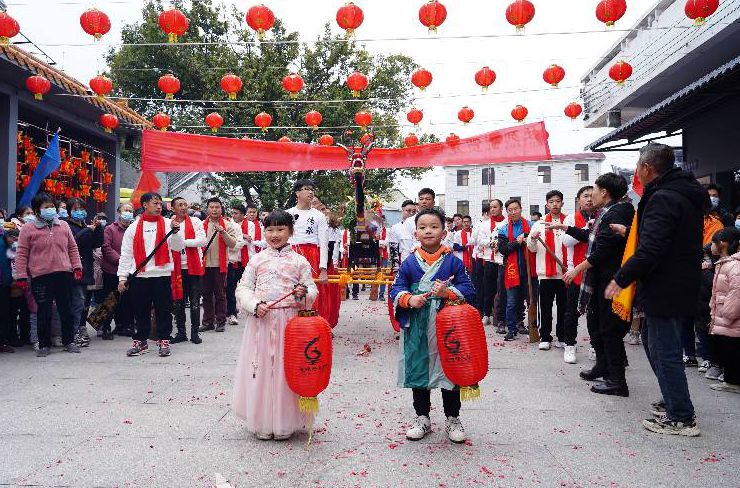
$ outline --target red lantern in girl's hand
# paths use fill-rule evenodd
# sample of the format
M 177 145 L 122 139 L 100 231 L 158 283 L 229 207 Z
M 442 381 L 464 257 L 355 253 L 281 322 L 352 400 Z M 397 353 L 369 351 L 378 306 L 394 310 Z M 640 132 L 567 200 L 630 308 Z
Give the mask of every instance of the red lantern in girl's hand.
M 455 145 L 460 142 L 460 137 L 453 133 L 451 133 L 446 139 L 446 143 L 450 144 L 451 145 Z
M 180 82 L 178 78 L 171 74 L 166 74 L 159 78 L 158 82 L 158 86 L 159 90 L 165 93 L 165 100 L 171 100 L 174 98 L 174 94 L 180 90 L 181 86 Z
M 268 7 L 262 4 L 260 4 L 250 8 L 246 15 L 246 20 L 249 27 L 256 31 L 259 40 L 263 40 L 265 36 L 265 32 L 271 29 L 275 22 L 275 15 Z
M 415 134 L 411 133 L 404 138 L 404 143 L 405 147 L 411 147 L 416 146 L 419 144 L 419 140 L 417 136 Z
M 80 17 L 80 25 L 87 34 L 94 36 L 97 41 L 104 35 L 110 31 L 111 25 L 109 17 L 103 12 L 94 8 L 92 8 L 85 11 Z
M 265 112 L 261 112 L 255 116 L 255 125 L 261 128 L 262 131 L 265 132 L 269 129 L 268 128 L 272 123 L 272 116 Z
M 609 71 L 609 75 L 617 84 L 622 85 L 624 84 L 626 80 L 630 78 L 633 72 L 632 66 L 628 63 L 621 60 L 612 65 Z
M 98 75 L 91 79 L 89 83 L 91 90 L 96 94 L 98 99 L 101 100 L 112 91 L 113 87 L 112 80 L 102 75 Z
M 415 108 L 412 108 L 407 114 L 407 119 L 408 121 L 416 126 L 423 120 L 423 113 L 422 111 Z
M 20 32 L 20 28 L 18 22 L 5 11 L 0 11 L 0 45 L 5 45 L 9 44 L 11 38 L 15 36 Z
M 42 75 L 34 75 L 26 78 L 26 86 L 29 91 L 34 94 L 34 98 L 37 100 L 42 100 L 44 95 L 50 91 L 51 85 L 50 81 Z
M 355 118 L 355 122 L 361 127 L 366 130 L 368 126 L 372 124 L 373 117 L 369 112 L 365 111 L 361 111 L 356 113 Z
M 365 90 L 368 86 L 368 80 L 366 76 L 362 73 L 358 72 L 353 72 L 347 79 L 347 85 L 352 91 L 352 95 L 356 98 L 360 96 L 361 92 Z
M 508 6 L 506 12 L 506 18 L 509 23 L 515 26 L 518 32 L 523 31 L 526 24 L 527 24 L 533 20 L 535 13 L 535 6 L 528 0 L 516 0 Z
M 206 124 L 210 127 L 212 132 L 214 133 L 218 132 L 219 128 L 223 126 L 225 120 L 217 112 L 213 112 L 208 114 L 205 118 Z
M 687 17 L 693 20 L 697 26 L 702 24 L 705 22 L 706 18 L 713 14 L 719 8 L 719 0 L 687 0 L 685 7 L 685 13 Z
M 575 102 L 570 102 L 572 103 L 568 104 L 564 110 L 565 115 L 574 120 L 579 117 L 582 112 L 582 107 L 579 103 Z
M 475 115 L 473 110 L 466 106 L 465 105 L 458 113 L 458 119 L 464 123 L 464 124 L 468 124 L 474 117 L 474 115 Z
M 415 71 L 412 75 L 411 82 L 423 92 L 431 83 L 433 79 L 432 73 L 425 69 L 422 68 Z
M 289 92 L 290 98 L 294 99 L 298 97 L 298 92 L 303 88 L 304 84 L 302 77 L 298 74 L 293 73 L 285 76 L 282 82 L 282 85 L 285 90 Z
M 356 5 L 352 2 L 348 2 L 343 6 L 338 9 L 336 16 L 337 24 L 346 31 L 347 38 L 348 37 L 352 36 L 355 30 L 360 27 L 364 20 L 364 14 L 361 8 Z
M 161 131 L 166 131 L 169 126 L 171 122 L 171 118 L 167 114 L 163 113 L 157 113 L 152 119 L 153 124 Z
M 437 344 L 441 363 L 444 374 L 451 382 L 460 387 L 460 400 L 465 401 L 480 398 L 479 382 L 484 379 L 488 371 L 488 351 L 485 334 L 479 312 L 463 300 L 449 302 L 437 313 L 436 322 L 436 330 Z
M 298 316 L 293 318 L 287 323 L 284 334 L 284 369 L 286 380 L 290 389 L 299 396 L 299 411 L 313 413 L 318 412 L 319 408 L 317 396 L 328 387 L 331 374 L 332 362 L 332 344 L 331 329 L 327 321 L 313 311 L 309 310 L 299 312 Z
M 430 0 L 422 6 L 419 11 L 419 19 L 421 23 L 429 29 L 429 32 L 437 32 L 437 28 L 446 20 L 447 14 L 446 8 L 443 4 L 436 0 Z
M 565 70 L 557 64 L 552 64 L 544 71 L 543 76 L 544 81 L 556 88 L 557 88 L 559 83 L 564 79 L 565 75 Z
M 622 18 L 626 12 L 627 9 L 626 0 L 601 0 L 596 8 L 596 16 L 598 20 L 602 22 L 608 27 L 613 26 L 615 22 Z
M 110 133 L 119 126 L 119 121 L 117 117 L 112 114 L 107 113 L 101 115 L 99 120 L 101 125 L 105 128 L 105 132 Z
M 528 113 L 528 109 L 525 107 L 521 105 L 517 105 L 511 112 L 512 117 L 516 120 L 516 121 L 521 122 L 527 117 Z
M 287 136 L 281 136 L 283 137 L 279 138 L 277 142 L 285 143 L 286 142 L 292 142 L 292 140 Z
M 309 111 L 305 116 L 305 120 L 306 124 L 312 128 L 313 130 L 317 130 L 318 127 L 321 123 L 323 119 L 322 114 L 317 111 Z
M 181 11 L 175 8 L 174 8 L 161 12 L 158 19 L 161 28 L 168 36 L 168 42 L 173 43 L 177 42 L 178 38 L 187 32 L 189 25 L 189 20 Z
M 488 87 L 494 83 L 496 79 L 496 73 L 487 66 L 479 70 L 475 75 L 475 80 L 478 85 L 481 86 L 483 91 L 487 91 Z
M 239 76 L 232 74 L 227 74 L 222 77 L 220 84 L 223 91 L 227 93 L 230 100 L 234 100 L 237 98 L 237 94 L 242 88 L 243 84 L 241 79 Z
M 323 146 L 330 146 L 334 145 L 334 139 L 331 135 L 327 134 L 323 134 L 319 139 L 319 144 Z

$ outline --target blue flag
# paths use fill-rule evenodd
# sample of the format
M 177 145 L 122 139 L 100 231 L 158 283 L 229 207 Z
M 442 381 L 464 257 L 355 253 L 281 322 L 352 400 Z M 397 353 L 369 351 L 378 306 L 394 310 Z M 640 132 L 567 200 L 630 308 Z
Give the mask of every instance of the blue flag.
M 53 172 L 58 169 L 61 163 L 60 157 L 59 140 L 59 132 L 57 132 L 50 141 L 49 145 L 40 162 L 33 174 L 19 202 L 19 206 L 30 206 L 31 201 L 38 192 L 44 179 L 48 177 Z

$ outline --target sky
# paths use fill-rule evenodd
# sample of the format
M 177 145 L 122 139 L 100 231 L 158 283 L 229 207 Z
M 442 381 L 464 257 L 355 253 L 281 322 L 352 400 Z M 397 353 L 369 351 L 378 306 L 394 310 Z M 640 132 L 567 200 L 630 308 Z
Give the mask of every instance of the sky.
M 433 73 L 434 81 L 424 93 L 416 91 L 415 106 L 425 113 L 418 132 L 434 133 L 443 140 L 450 132 L 466 137 L 513 125 L 509 111 L 519 103 L 529 108 L 528 122 L 545 120 L 552 154 L 576 153 L 612 129 L 585 129 L 581 120 L 572 121 L 563 115 L 565 105 L 579 99 L 580 79 L 621 36 L 622 32 L 607 30 L 595 17 L 596 0 L 533 0 L 537 13 L 522 35 L 515 35 L 515 29 L 505 20 L 505 10 L 510 0 L 443 0 L 449 15 L 436 35 L 430 35 L 418 19 L 418 11 L 424 0 L 356 0 L 366 17 L 356 34 L 356 39 L 372 53 L 404 53 Z M 85 83 L 104 67 L 104 52 L 119 41 L 121 26 L 141 19 L 142 0 L 81 1 L 77 0 L 7 0 L 8 10 L 20 23 L 22 32 L 57 62 L 58 66 Z M 339 33 L 334 17 L 343 0 L 263 0 L 290 29 L 298 31 L 303 42 L 310 42 L 320 34 L 328 20 Z M 79 15 L 93 5 L 111 16 L 112 31 L 96 44 L 79 26 Z M 617 28 L 630 29 L 654 4 L 656 0 L 628 0 L 628 13 L 617 23 Z M 410 196 L 423 186 L 431 186 L 435 191 L 444 192 L 443 170 L 436 169 L 421 181 L 402 181 L 401 190 Z M 565 68 L 566 76 L 559 88 L 551 88 L 542 80 L 542 72 L 553 62 Z M 484 94 L 474 81 L 474 73 L 483 66 L 490 66 L 498 75 L 495 84 Z M 608 154 L 605 165 L 633 166 L 634 153 Z M 457 113 L 465 105 L 475 110 L 475 119 L 467 127 L 457 120 Z M 258 0 L 221 1 L 245 11 Z M 398 116 L 406 124 L 405 113 Z

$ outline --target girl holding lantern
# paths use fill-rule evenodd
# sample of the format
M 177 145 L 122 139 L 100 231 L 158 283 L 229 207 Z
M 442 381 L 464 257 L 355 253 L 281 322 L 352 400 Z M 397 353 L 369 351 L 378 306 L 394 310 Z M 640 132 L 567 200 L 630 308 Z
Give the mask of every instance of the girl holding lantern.
M 271 213 L 264 219 L 264 240 L 269 247 L 251 258 L 236 289 L 236 298 L 239 309 L 247 313 L 247 317 L 234 383 L 234 399 L 232 408 L 235 414 L 247 422 L 247 428 L 261 440 L 286 440 L 297 430 L 311 424 L 313 420 L 311 415 L 300 411 L 298 397 L 288 386 L 284 370 L 284 353 L 283 348 L 286 326 L 289 320 L 297 315 L 299 310 L 309 308 L 319 294 L 313 279 L 311 265 L 303 256 L 293 250 L 289 243 L 294 227 L 293 217 L 287 212 L 279 210 Z

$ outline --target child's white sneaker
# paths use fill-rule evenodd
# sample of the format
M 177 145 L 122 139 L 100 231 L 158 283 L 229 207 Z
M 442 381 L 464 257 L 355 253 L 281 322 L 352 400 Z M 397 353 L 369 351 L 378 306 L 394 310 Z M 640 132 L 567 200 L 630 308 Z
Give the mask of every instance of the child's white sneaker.
M 564 362 L 568 364 L 575 364 L 577 363 L 576 352 L 576 346 L 565 346 L 564 355 Z
M 448 417 L 446 421 L 446 430 L 449 440 L 455 443 L 464 443 L 466 439 L 465 432 L 461 422 L 458 417 Z
M 416 417 L 413 421 L 412 424 L 406 433 L 406 438 L 409 440 L 415 441 L 423 439 L 431 430 L 431 423 L 429 417 L 424 415 Z

